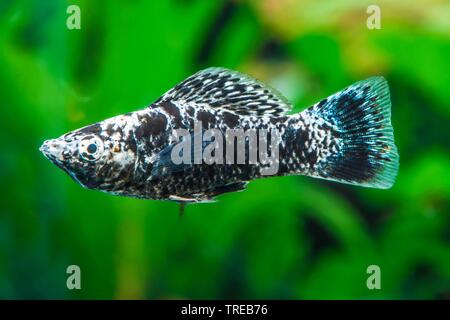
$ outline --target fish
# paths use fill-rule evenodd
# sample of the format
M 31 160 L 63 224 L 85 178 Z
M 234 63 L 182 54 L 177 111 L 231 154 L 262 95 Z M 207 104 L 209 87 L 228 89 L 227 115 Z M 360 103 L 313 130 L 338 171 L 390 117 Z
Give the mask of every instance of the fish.
M 113 117 L 64 134 L 58 138 L 44 141 L 40 150 L 51 162 L 64 171 L 83 187 L 117 195 L 146 199 L 175 201 L 182 205 L 215 201 L 216 197 L 225 193 L 244 191 L 249 182 L 256 179 L 277 176 L 299 175 L 328 180 L 358 186 L 383 189 L 391 188 L 398 173 L 399 159 L 391 122 L 391 102 L 388 83 L 382 76 L 375 76 L 355 83 L 300 112 L 291 114 L 292 104 L 277 90 L 243 73 L 219 67 L 212 67 L 200 71 L 182 81 L 148 106 L 140 110 Z M 265 139 L 262 135 L 251 141 L 248 136 L 244 137 L 244 150 L 239 151 L 234 147 L 226 150 L 216 149 L 219 140 L 228 138 L 230 130 L 265 131 L 267 140 L 277 136 L 276 144 L 266 144 L 267 154 L 277 154 L 268 162 L 260 161 L 262 153 L 257 153 L 256 161 L 251 162 L 252 151 Z M 189 162 L 174 161 L 174 156 L 202 155 L 208 148 L 213 150 L 219 160 L 234 151 L 230 161 L 218 161 L 208 163 L 202 158 Z M 204 136 L 210 129 L 219 134 L 215 139 L 195 141 Z M 270 174 L 265 173 L 270 165 L 277 169 Z M 184 140 L 186 148 L 180 153 L 180 145 Z M 194 141 L 191 146 L 186 142 L 190 140 Z M 186 133 L 180 137 L 179 132 Z

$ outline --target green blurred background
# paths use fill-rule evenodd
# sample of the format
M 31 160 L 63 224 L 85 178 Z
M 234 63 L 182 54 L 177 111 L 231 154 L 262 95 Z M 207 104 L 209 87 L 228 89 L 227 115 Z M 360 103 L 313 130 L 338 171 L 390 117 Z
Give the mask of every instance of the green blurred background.
M 381 299 L 450 298 L 450 127 L 450 1 L 305 1 L 283 0 L 245 1 L 178 0 L 156 1 L 26 1 L 0 0 L 0 102 L 1 106 L 0 207 L 0 298 L 100 298 L 166 299 L 170 298 Z M 228 67 L 254 76 L 277 88 L 293 101 L 298 111 L 356 81 L 374 75 L 384 75 L 390 82 L 394 130 L 401 160 L 397 182 L 391 190 L 377 190 L 354 187 L 302 177 L 271 178 L 250 183 L 247 191 L 221 196 L 216 204 L 188 205 L 184 218 L 178 218 L 178 204 L 123 198 L 83 189 L 37 151 L 42 141 L 112 116 L 136 110 L 149 104 L 178 82 L 198 70 L 210 66 Z M 72 264 L 80 265 L 82 290 L 66 289 L 66 267 Z M 369 30 L 366 26 L 367 6 L 375 3 L 381 7 L 381 30 Z M 381 267 L 381 290 L 368 290 L 366 268 L 373 263 Z M 72 3 L 81 7 L 81 30 L 68 30 L 66 9 Z

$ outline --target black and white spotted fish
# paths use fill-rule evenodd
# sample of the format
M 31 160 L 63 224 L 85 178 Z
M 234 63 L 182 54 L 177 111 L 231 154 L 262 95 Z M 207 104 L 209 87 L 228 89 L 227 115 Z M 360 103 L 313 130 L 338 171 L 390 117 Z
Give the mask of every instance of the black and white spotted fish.
M 385 189 L 393 185 L 399 167 L 399 157 L 394 142 L 388 84 L 382 77 L 374 77 L 356 83 L 297 114 L 288 115 L 292 105 L 275 90 L 241 73 L 221 68 L 209 68 L 195 74 L 174 87 L 151 105 L 141 110 L 110 118 L 68 133 L 56 139 L 45 141 L 40 149 L 48 159 L 66 172 L 76 181 L 84 187 L 114 194 L 149 199 L 177 201 L 181 203 L 210 201 L 219 194 L 243 190 L 249 181 L 263 176 L 263 164 L 211 164 L 203 163 L 174 165 L 168 155 L 177 142 L 172 133 L 177 129 L 185 129 L 191 133 L 197 120 L 202 122 L 203 130 L 214 128 L 224 133 L 232 128 L 277 130 L 280 136 L 277 176 L 292 175 L 303 175 L 355 185 Z

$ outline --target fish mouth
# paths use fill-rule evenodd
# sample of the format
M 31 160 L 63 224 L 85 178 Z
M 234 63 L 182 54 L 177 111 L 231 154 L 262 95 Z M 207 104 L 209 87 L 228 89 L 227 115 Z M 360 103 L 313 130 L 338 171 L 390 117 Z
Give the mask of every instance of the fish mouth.
M 85 188 L 90 188 L 85 183 L 81 182 L 79 178 L 77 178 L 76 174 L 71 170 L 68 164 L 68 160 L 72 154 L 68 151 L 64 151 L 65 147 L 65 143 L 58 139 L 53 139 L 44 141 L 42 145 L 39 147 L 39 151 L 43 153 L 43 155 L 59 168 L 63 170 L 66 173 L 75 181 Z
M 62 156 L 63 150 L 63 144 L 56 139 L 48 140 L 44 141 L 42 145 L 39 147 L 39 151 L 43 153 L 43 155 L 55 165 L 66 173 L 79 183 L 84 186 L 73 174 L 66 166 Z
M 62 165 L 62 161 L 61 157 L 62 151 L 62 144 L 55 140 L 45 140 L 41 146 L 40 145 L 39 151 L 43 153 L 43 155 L 53 163 L 58 166 L 61 167 Z

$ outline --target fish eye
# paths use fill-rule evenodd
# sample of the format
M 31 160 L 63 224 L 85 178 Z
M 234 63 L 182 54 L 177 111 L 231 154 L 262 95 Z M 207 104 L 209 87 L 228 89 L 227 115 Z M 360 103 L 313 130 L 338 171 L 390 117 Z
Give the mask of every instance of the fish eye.
M 97 136 L 87 136 L 89 137 L 85 137 L 80 141 L 79 146 L 79 153 L 80 155 L 84 160 L 91 161 L 97 160 L 101 155 L 103 151 L 103 143 L 101 139 Z
M 94 143 L 92 143 L 88 145 L 87 148 L 87 152 L 91 154 L 94 154 L 97 150 L 97 145 Z

